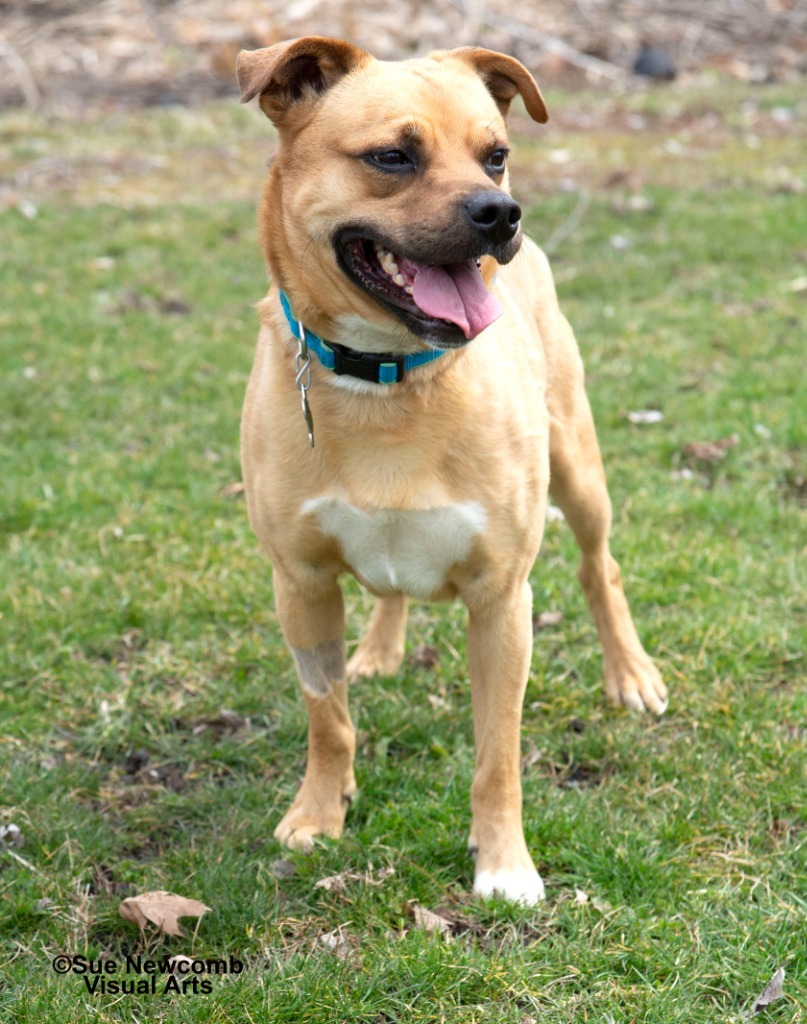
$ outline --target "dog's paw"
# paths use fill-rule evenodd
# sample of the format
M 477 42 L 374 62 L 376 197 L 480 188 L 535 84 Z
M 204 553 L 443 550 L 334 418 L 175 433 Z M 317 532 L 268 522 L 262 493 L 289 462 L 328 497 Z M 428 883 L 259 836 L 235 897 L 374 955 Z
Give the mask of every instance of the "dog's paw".
M 545 895 L 544 885 L 540 876 L 534 867 L 526 868 L 522 867 L 514 870 L 477 871 L 474 882 L 474 892 L 484 898 L 498 897 L 525 906 L 533 906 L 542 900 Z
M 318 797 L 310 796 L 304 784 L 292 805 L 274 831 L 274 836 L 288 848 L 305 853 L 311 852 L 316 836 L 337 839 L 341 837 L 347 810 L 355 798 L 356 790 L 355 782 L 351 776 L 347 781 L 343 792 L 326 800 L 322 792 Z
M 347 679 L 352 682 L 360 679 L 378 676 L 392 676 L 396 674 L 403 660 L 403 649 L 396 647 L 362 643 L 358 647 L 348 662 L 346 669 Z
M 307 813 L 301 808 L 292 808 L 284 817 L 274 831 L 274 837 L 290 849 L 309 854 L 313 848 L 315 837 L 320 836 L 335 839 L 341 838 L 343 828 L 343 821 L 332 818 L 324 819 L 318 819 Z
M 642 649 L 623 659 L 619 665 L 606 665 L 605 674 L 605 687 L 606 697 L 612 704 L 624 706 L 636 712 L 649 711 L 657 715 L 662 715 L 668 706 L 668 692 L 660 673 L 652 660 Z

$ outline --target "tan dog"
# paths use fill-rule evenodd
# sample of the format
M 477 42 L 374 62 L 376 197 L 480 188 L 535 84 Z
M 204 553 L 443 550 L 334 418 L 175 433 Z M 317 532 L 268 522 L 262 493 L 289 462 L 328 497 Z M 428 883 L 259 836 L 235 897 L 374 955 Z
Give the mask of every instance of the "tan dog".
M 355 738 L 347 703 L 347 678 L 396 673 L 403 657 L 407 599 L 462 599 L 469 611 L 468 648 L 477 760 L 471 795 L 470 849 L 477 857 L 474 891 L 532 904 L 544 891 L 524 840 L 521 817 L 520 720 L 532 649 L 530 572 L 542 541 L 548 490 L 565 514 L 582 551 L 580 577 L 603 645 L 606 695 L 615 703 L 662 713 L 667 690 L 636 634 L 609 545 L 610 506 L 576 342 L 558 304 L 547 259 L 521 232 L 519 207 L 508 193 L 506 113 L 517 92 L 534 120 L 547 121 L 543 98 L 528 71 L 513 58 L 475 48 L 435 53 L 423 59 L 388 64 L 345 42 L 315 36 L 239 54 L 238 75 L 244 102 L 255 96 L 279 131 L 279 150 L 266 184 L 258 222 L 274 286 L 260 307 L 262 330 L 242 416 L 242 460 L 250 520 L 273 565 L 278 617 L 297 668 L 309 717 L 309 755 L 302 787 L 274 834 L 291 847 L 309 849 L 315 835 L 338 837 L 356 787 L 353 769 Z M 351 571 L 378 599 L 371 622 L 349 663 L 345 663 L 344 614 L 338 576 Z

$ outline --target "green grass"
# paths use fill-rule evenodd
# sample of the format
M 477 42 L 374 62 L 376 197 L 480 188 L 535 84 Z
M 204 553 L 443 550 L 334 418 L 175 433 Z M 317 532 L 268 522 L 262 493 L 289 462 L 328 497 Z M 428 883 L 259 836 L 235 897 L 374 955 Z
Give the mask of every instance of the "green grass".
M 472 866 L 464 851 L 473 756 L 462 608 L 414 606 L 408 641 L 440 650 L 436 669 L 407 664 L 397 677 L 354 687 L 360 791 L 342 843 L 322 843 L 309 858 L 282 853 L 271 833 L 301 778 L 306 724 L 293 672 L 273 615 L 270 574 L 229 484 L 238 480 L 238 417 L 256 332 L 253 304 L 265 289 L 253 214 L 268 134 L 236 106 L 139 115 L 67 129 L 14 114 L 0 123 L 7 177 L 50 155 L 64 161 L 65 175 L 25 186 L 38 211 L 30 220 L 12 203 L 0 214 L 2 305 L 0 572 L 0 824 L 17 824 L 25 845 L 0 848 L 0 1018 L 24 1024 L 46 1021 L 511 1022 L 738 1022 L 778 966 L 786 966 L 785 995 L 761 1017 L 782 1024 L 802 1020 L 805 997 L 805 484 L 805 293 L 788 286 L 807 272 L 807 203 L 772 171 L 799 176 L 792 136 L 771 135 L 765 162 L 749 160 L 736 96 L 678 98 L 694 116 L 710 101 L 721 125 L 702 164 L 664 154 L 670 126 L 652 94 L 607 107 L 648 116 L 646 131 L 555 129 L 539 144 L 520 139 L 513 181 L 539 241 L 566 224 L 581 200 L 555 187 L 571 168 L 546 161 L 546 149 L 566 147 L 589 205 L 554 255 L 561 297 L 581 341 L 615 508 L 614 542 L 640 631 L 671 684 L 672 706 L 661 720 L 642 720 L 603 707 L 597 640 L 575 580 L 576 553 L 566 526 L 552 523 L 532 578 L 537 610 L 562 610 L 561 624 L 537 635 L 525 714 L 525 832 L 549 891 L 543 906 L 527 911 L 471 898 Z M 89 996 L 78 976 L 57 977 L 49 965 L 58 952 L 122 959 L 140 940 L 116 909 L 124 896 L 164 887 L 210 905 L 194 939 L 151 939 L 149 950 L 240 957 L 248 967 L 239 977 L 215 978 L 209 995 Z M 685 445 L 733 435 L 738 442 L 716 466 L 689 460 Z M 409 907 L 414 900 L 452 920 L 449 939 L 418 930 Z M 612 170 L 640 171 L 650 210 L 624 212 L 630 186 Z M 355 639 L 371 602 L 349 586 L 350 638 Z M 250 719 L 234 734 L 211 725 L 224 707 Z M 664 412 L 658 425 L 634 425 L 627 412 L 651 407 Z M 352 871 L 341 891 L 314 887 L 319 878 Z M 583 101 L 566 95 L 555 103 L 567 117 Z M 198 169 L 188 190 L 182 176 L 189 163 Z

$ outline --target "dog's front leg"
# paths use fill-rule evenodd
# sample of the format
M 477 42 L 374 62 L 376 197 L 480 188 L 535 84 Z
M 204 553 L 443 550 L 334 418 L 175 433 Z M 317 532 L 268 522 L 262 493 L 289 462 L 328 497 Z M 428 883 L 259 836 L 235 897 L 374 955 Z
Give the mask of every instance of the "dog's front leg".
M 468 653 L 471 681 L 477 761 L 471 794 L 472 820 L 469 847 L 477 856 L 474 891 L 483 896 L 497 895 L 529 905 L 543 898 L 544 887 L 531 859 L 523 834 L 520 770 L 520 738 L 522 703 L 529 673 L 532 645 L 532 593 L 525 580 L 506 595 L 499 595 L 481 608 L 469 607 Z
M 292 583 L 275 571 L 275 586 L 277 611 L 283 633 L 294 659 L 308 713 L 308 759 L 304 780 L 291 807 L 275 830 L 275 836 L 291 848 L 310 850 L 316 834 L 337 838 L 341 835 L 347 809 L 356 791 L 353 767 L 355 732 L 348 710 L 345 671 L 344 610 L 341 592 L 335 582 L 320 591 L 303 593 Z

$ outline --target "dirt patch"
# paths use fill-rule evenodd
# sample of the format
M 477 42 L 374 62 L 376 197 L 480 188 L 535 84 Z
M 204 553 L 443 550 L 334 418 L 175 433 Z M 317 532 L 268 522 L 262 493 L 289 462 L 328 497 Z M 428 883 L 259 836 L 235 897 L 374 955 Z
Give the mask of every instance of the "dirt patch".
M 793 0 L 673 0 L 551 0 L 520 7 L 515 18 L 506 0 L 446 0 L 426 5 L 417 0 L 400 0 L 395 5 L 373 0 L 132 0 L 0 0 L 0 110 L 24 105 L 58 115 L 76 117 L 92 111 L 152 105 L 193 105 L 218 96 L 235 96 L 234 64 L 237 51 L 311 33 L 349 38 L 385 59 L 401 58 L 448 46 L 480 45 L 509 52 L 525 62 L 545 82 L 584 83 L 624 83 L 643 42 L 662 48 L 682 75 L 709 67 L 748 81 L 797 81 L 807 74 L 807 5 Z

